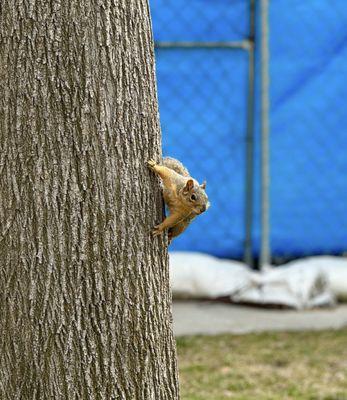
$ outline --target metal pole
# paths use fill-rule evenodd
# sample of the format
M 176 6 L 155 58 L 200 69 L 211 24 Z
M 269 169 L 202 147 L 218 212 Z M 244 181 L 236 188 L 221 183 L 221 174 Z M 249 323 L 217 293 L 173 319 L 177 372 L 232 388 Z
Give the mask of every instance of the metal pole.
M 269 27 L 268 23 L 269 5 L 269 0 L 261 0 L 260 4 L 261 8 L 261 242 L 260 265 L 260 269 L 270 265 L 271 260 L 270 249 L 270 224 L 269 217 L 270 203 L 269 192 L 270 184 L 269 161 Z
M 214 42 L 199 41 L 201 42 L 193 41 L 155 41 L 155 47 L 163 49 L 164 48 L 172 49 L 173 48 L 184 48 L 188 49 L 197 48 L 202 48 L 206 49 L 211 48 L 220 48 L 239 49 L 248 50 L 250 45 L 249 40 L 244 40 L 240 41 L 228 41 L 224 42 L 220 41 Z
M 249 37 L 248 66 L 248 78 L 247 101 L 247 122 L 246 145 L 246 160 L 245 205 L 245 237 L 244 260 L 247 265 L 251 267 L 253 266 L 252 244 L 253 219 L 254 178 L 253 180 L 254 172 L 254 120 L 255 90 L 254 86 L 255 64 L 255 50 L 254 46 L 255 42 L 255 0 L 250 0 Z

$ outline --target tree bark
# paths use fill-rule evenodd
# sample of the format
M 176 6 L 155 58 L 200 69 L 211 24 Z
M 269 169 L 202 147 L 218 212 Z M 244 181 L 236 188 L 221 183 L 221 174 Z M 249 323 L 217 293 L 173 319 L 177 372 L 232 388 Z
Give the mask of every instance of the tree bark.
M 0 257 L 0 396 L 1 400 L 58 399 L 117 399 L 172 400 L 179 399 L 175 347 L 172 331 L 171 298 L 169 287 L 167 244 L 166 238 L 152 239 L 149 229 L 162 219 L 162 200 L 158 181 L 144 165 L 148 158 L 161 159 L 161 141 L 157 105 L 152 34 L 147 0 L 2 0 L 0 6 Z

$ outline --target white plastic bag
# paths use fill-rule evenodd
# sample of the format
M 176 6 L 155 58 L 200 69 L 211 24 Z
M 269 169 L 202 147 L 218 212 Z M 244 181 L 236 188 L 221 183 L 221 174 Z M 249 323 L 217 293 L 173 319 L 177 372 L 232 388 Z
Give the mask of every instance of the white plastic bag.
M 174 297 L 197 298 L 212 298 L 228 296 L 243 289 L 249 282 L 252 273 L 250 269 L 241 262 L 229 260 L 222 260 L 206 254 L 187 252 L 170 252 L 170 269 L 172 290 Z
M 347 298 L 347 260 L 336 257 L 313 257 L 294 261 L 281 267 L 270 267 L 261 273 L 250 270 L 245 264 L 237 261 L 219 259 L 206 254 L 185 252 L 171 252 L 170 257 L 172 290 L 174 297 L 197 298 L 215 298 L 229 296 L 232 302 L 265 305 L 283 306 L 298 309 L 311 308 L 319 306 L 330 306 L 335 304 L 335 296 Z

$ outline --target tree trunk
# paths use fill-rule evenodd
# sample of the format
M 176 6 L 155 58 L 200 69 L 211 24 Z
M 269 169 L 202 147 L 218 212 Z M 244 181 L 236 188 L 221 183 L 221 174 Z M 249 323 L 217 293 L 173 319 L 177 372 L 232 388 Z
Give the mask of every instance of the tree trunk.
M 162 202 L 158 181 L 145 166 L 146 159 L 161 157 L 161 139 L 158 119 L 152 35 L 147 0 L 60 0 L 50 1 L 28 0 L 1 0 L 0 9 L 0 183 L 0 396 L 1 400 L 58 399 L 80 399 L 173 400 L 179 398 L 175 349 L 172 326 L 166 239 L 151 239 L 150 228 L 162 219 Z

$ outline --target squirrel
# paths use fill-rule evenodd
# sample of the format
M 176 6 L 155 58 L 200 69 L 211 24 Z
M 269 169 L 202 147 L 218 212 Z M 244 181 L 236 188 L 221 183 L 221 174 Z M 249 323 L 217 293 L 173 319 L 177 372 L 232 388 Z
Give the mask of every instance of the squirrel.
M 210 205 L 207 195 L 205 191 L 206 185 L 206 180 L 200 185 L 196 180 L 192 178 L 187 170 L 180 161 L 170 157 L 165 157 L 161 165 L 152 160 L 147 161 L 147 166 L 160 177 L 163 183 L 163 195 L 165 203 L 169 209 L 170 215 L 165 218 L 163 222 L 155 226 L 152 231 L 153 236 L 161 235 L 165 229 L 168 229 L 169 245 L 173 238 L 181 234 L 189 225 L 196 216 L 206 211 Z

